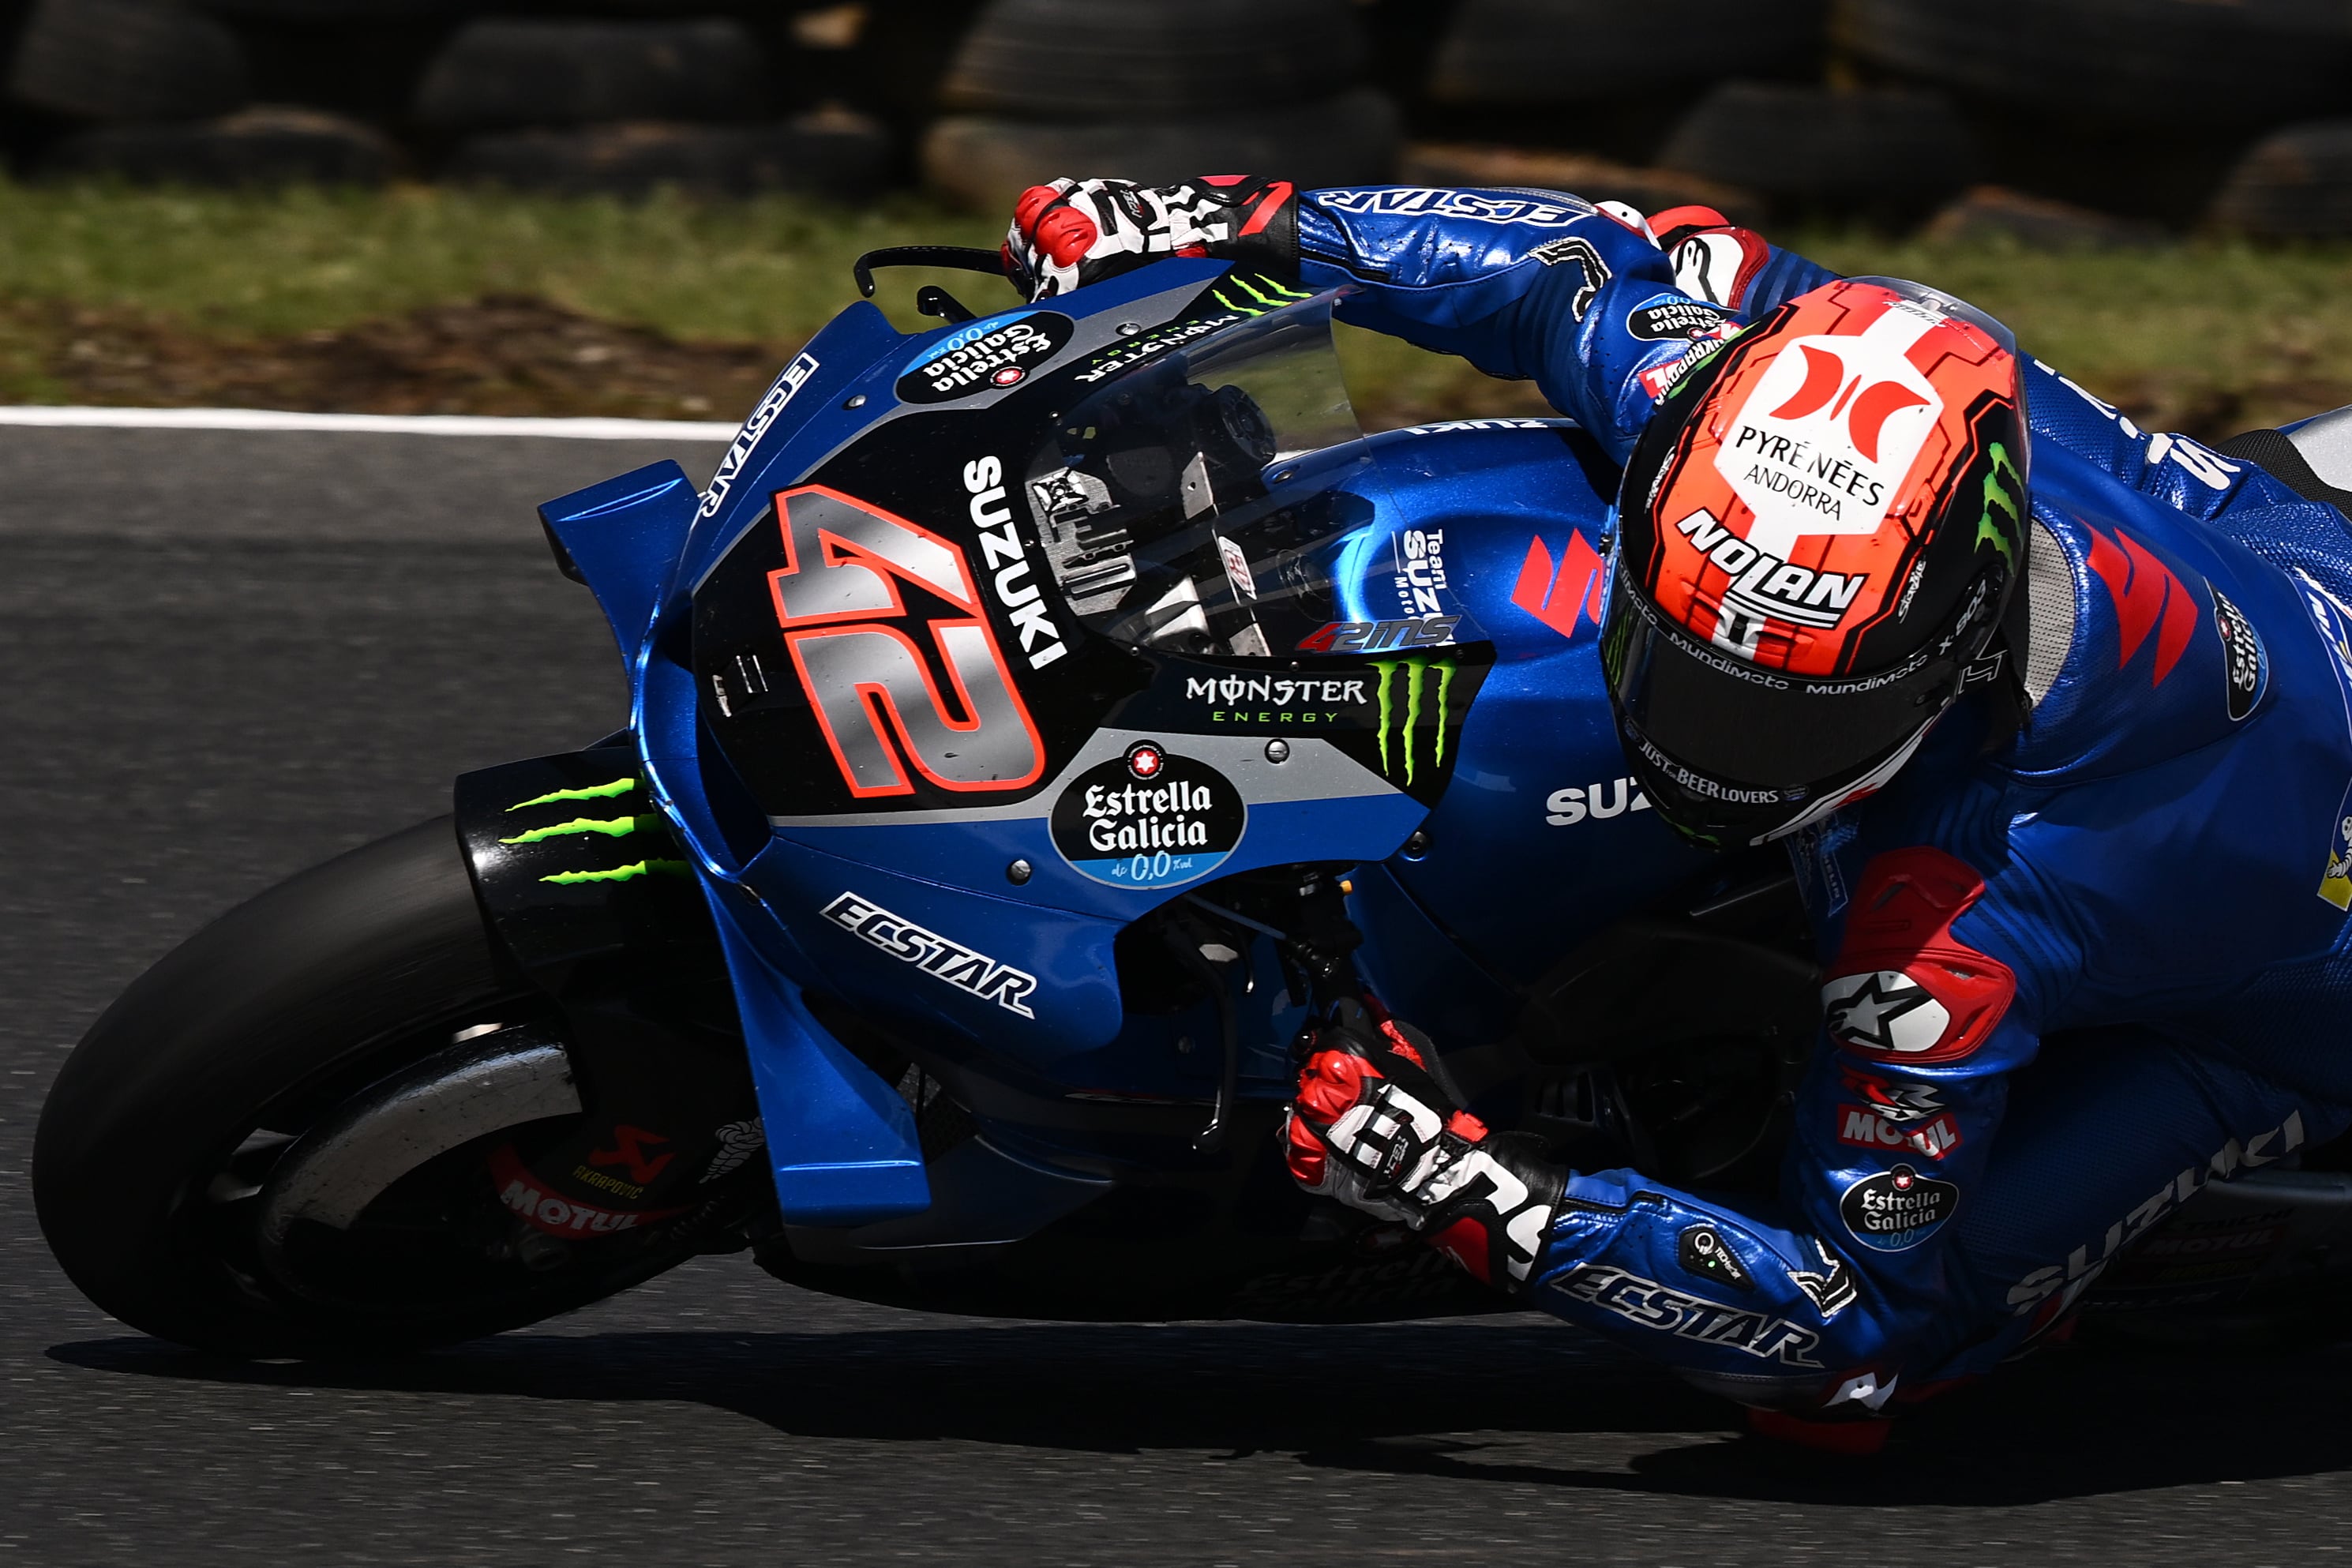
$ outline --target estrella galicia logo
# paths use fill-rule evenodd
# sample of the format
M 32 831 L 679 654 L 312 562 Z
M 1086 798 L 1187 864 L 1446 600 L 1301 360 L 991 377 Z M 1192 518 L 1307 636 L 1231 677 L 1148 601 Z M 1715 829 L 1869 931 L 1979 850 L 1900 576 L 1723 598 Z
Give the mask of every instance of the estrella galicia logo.
M 1083 876 L 1112 887 L 1162 889 L 1197 880 L 1221 865 L 1242 838 L 1247 808 L 1238 789 L 1220 772 L 1194 759 L 1171 754 L 1155 742 L 1138 742 L 1122 755 L 1084 772 L 1065 790 L 1052 810 L 1048 827 L 1058 854 Z
M 1075 331 L 1072 318 L 1053 311 L 1024 310 L 993 316 L 964 325 L 922 350 L 908 365 L 894 387 L 898 397 L 907 404 L 936 404 L 1015 385 L 1059 353 Z
M 1848 1230 L 1864 1245 L 1878 1251 L 1902 1251 L 1921 1244 L 1957 1210 L 1959 1194 L 1958 1184 L 1921 1174 L 1908 1164 L 1896 1164 L 1891 1171 L 1866 1177 L 1848 1186 L 1840 1202 L 1840 1212 Z
M 1730 316 L 1724 309 L 1699 301 L 1690 300 L 1649 305 L 1633 310 L 1628 318 L 1628 327 L 1634 337 L 1653 341 L 1685 340 L 1695 342 L 1726 336 Z
M 2268 678 L 2266 651 L 2255 629 L 2236 605 L 2209 582 L 2209 592 L 2213 602 L 2215 623 L 2224 651 L 2225 692 L 2228 716 L 2233 722 L 2244 720 L 2259 703 Z

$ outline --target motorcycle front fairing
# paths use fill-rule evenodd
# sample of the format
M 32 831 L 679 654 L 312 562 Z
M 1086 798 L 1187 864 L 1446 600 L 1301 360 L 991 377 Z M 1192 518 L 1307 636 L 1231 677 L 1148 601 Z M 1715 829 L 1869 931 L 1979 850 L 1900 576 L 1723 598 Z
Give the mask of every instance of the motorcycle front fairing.
M 929 1201 L 906 1103 L 812 1014 L 809 997 L 835 997 L 915 1045 L 1005 1147 L 1067 1177 L 1144 1161 L 1184 1162 L 1207 1108 L 1207 1054 L 1184 1050 L 1181 1021 L 1137 1016 L 1123 1005 L 1119 934 L 1140 917 L 1213 881 L 1266 867 L 1378 865 L 1355 900 L 1375 968 L 1393 973 L 1398 994 L 1425 992 L 1433 978 L 1477 996 L 1480 1029 L 1508 1016 L 1510 981 L 1451 940 L 1427 847 L 1399 857 L 1446 797 L 1465 752 L 1511 758 L 1508 789 L 1596 770 L 1615 742 L 1578 730 L 1565 738 L 1574 762 L 1524 733 L 1489 736 L 1478 696 L 1496 659 L 1485 623 L 1528 616 L 1489 592 L 1473 615 L 1459 584 L 1433 587 L 1405 566 L 1414 489 L 1445 479 L 1425 462 L 1400 466 L 1401 437 L 1360 439 L 1327 395 L 1328 298 L 1179 260 L 1028 309 L 902 339 L 869 306 L 854 306 L 807 347 L 777 382 L 699 500 L 672 464 L 551 502 L 542 513 L 570 566 L 595 591 L 632 665 L 633 728 L 649 790 L 675 822 L 709 902 L 740 1003 L 781 1200 L 788 1224 L 869 1226 Z M 1526 528 L 1601 535 L 1605 499 L 1555 458 L 1542 483 L 1509 502 L 1517 542 L 1476 544 L 1466 517 L 1454 568 L 1468 578 L 1526 551 Z M 1244 964 L 1250 1087 L 1277 1096 L 1287 1074 L 1279 1044 L 1304 1016 L 1261 952 Z M 1672 846 L 1644 842 L 1619 879 L 1662 885 L 1687 868 Z M 1558 633 L 1535 621 L 1508 628 L 1507 649 Z M 1454 484 L 1453 504 L 1493 507 L 1498 492 Z

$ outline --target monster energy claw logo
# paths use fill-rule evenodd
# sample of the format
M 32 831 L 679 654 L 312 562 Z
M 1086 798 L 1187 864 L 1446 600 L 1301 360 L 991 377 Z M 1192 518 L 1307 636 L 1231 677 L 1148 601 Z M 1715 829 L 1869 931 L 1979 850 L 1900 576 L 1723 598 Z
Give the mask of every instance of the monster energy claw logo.
M 1227 279 L 1238 291 L 1257 301 L 1258 308 L 1229 299 L 1221 286 L 1212 289 L 1212 295 L 1225 308 L 1254 318 L 1289 303 L 1312 298 L 1312 291 L 1289 288 L 1269 278 L 1260 277 L 1255 281 L 1234 273 Z
M 531 829 L 513 837 L 500 838 L 499 842 L 506 845 L 532 844 L 557 837 L 593 834 L 620 838 L 642 828 L 661 832 L 665 826 L 659 817 L 625 816 L 610 819 L 576 818 L 564 823 Z
M 498 839 L 500 844 L 510 847 L 533 846 L 554 840 L 601 837 L 618 839 L 641 834 L 668 841 L 668 823 L 659 816 L 632 814 L 610 817 L 574 816 L 568 820 L 530 828 Z M 599 868 L 572 868 L 540 877 L 540 881 L 558 886 L 625 882 L 657 874 L 688 874 L 690 868 L 684 860 L 649 856 L 628 864 Z M 613 800 L 638 790 L 640 780 L 633 775 L 594 784 L 561 788 L 516 803 L 504 809 L 510 813 L 541 805 Z
M 595 870 L 568 871 L 541 878 L 541 881 L 562 886 L 605 882 L 624 882 L 640 877 L 656 874 L 685 875 L 690 870 L 685 861 L 665 858 L 642 860 L 623 866 Z
M 506 808 L 509 813 L 538 805 L 563 802 L 579 802 L 613 798 L 635 790 L 638 782 L 635 777 L 625 777 L 596 785 L 561 789 L 524 800 Z
M 1391 731 L 1397 706 L 1396 676 L 1403 672 L 1402 724 L 1399 735 L 1405 784 L 1410 787 L 1415 781 L 1418 742 L 1425 695 L 1433 695 L 1435 731 L 1431 766 L 1443 766 L 1450 718 L 1450 688 L 1455 673 L 1454 662 L 1412 657 L 1401 659 L 1371 661 L 1378 675 L 1377 689 L 1379 752 L 1383 774 L 1391 773 Z
M 2001 443 L 1996 442 L 1990 447 L 1990 466 L 1983 482 L 1983 506 L 1976 535 L 1976 543 L 1991 542 L 2013 570 L 2017 567 L 2011 540 L 2021 524 L 2022 479 Z M 1993 514 L 1996 507 L 2008 515 L 2006 526 L 1996 526 Z M 2004 471 L 2009 482 L 2002 482 Z

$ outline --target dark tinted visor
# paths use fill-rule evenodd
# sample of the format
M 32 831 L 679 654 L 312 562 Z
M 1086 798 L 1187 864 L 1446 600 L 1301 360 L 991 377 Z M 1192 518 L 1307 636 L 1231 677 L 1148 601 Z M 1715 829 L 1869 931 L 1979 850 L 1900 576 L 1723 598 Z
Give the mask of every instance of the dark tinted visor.
M 1844 680 L 1806 679 L 1756 667 L 1659 623 L 1647 605 L 1620 587 L 1612 611 L 1622 648 L 1614 649 L 1609 672 L 1617 701 L 1633 726 L 1675 762 L 1717 779 L 1775 790 L 1810 789 L 1883 757 L 1937 716 L 1952 692 L 1958 662 L 1925 654 L 1881 675 Z

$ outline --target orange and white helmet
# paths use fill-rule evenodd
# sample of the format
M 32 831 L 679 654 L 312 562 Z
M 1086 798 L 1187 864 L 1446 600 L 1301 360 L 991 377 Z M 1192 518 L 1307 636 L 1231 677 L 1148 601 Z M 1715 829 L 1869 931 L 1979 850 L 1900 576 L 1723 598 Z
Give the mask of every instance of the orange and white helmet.
M 1965 687 L 1994 673 L 1986 652 L 2007 607 L 2021 559 L 2028 459 L 2016 349 L 2008 331 L 1970 306 L 1914 283 L 1856 278 L 1810 290 L 1734 338 L 1669 392 L 1630 459 L 1620 491 L 1618 540 L 1601 639 L 1605 671 L 1628 757 L 1652 805 L 1685 835 L 1722 847 L 1775 838 L 1885 784 Z

